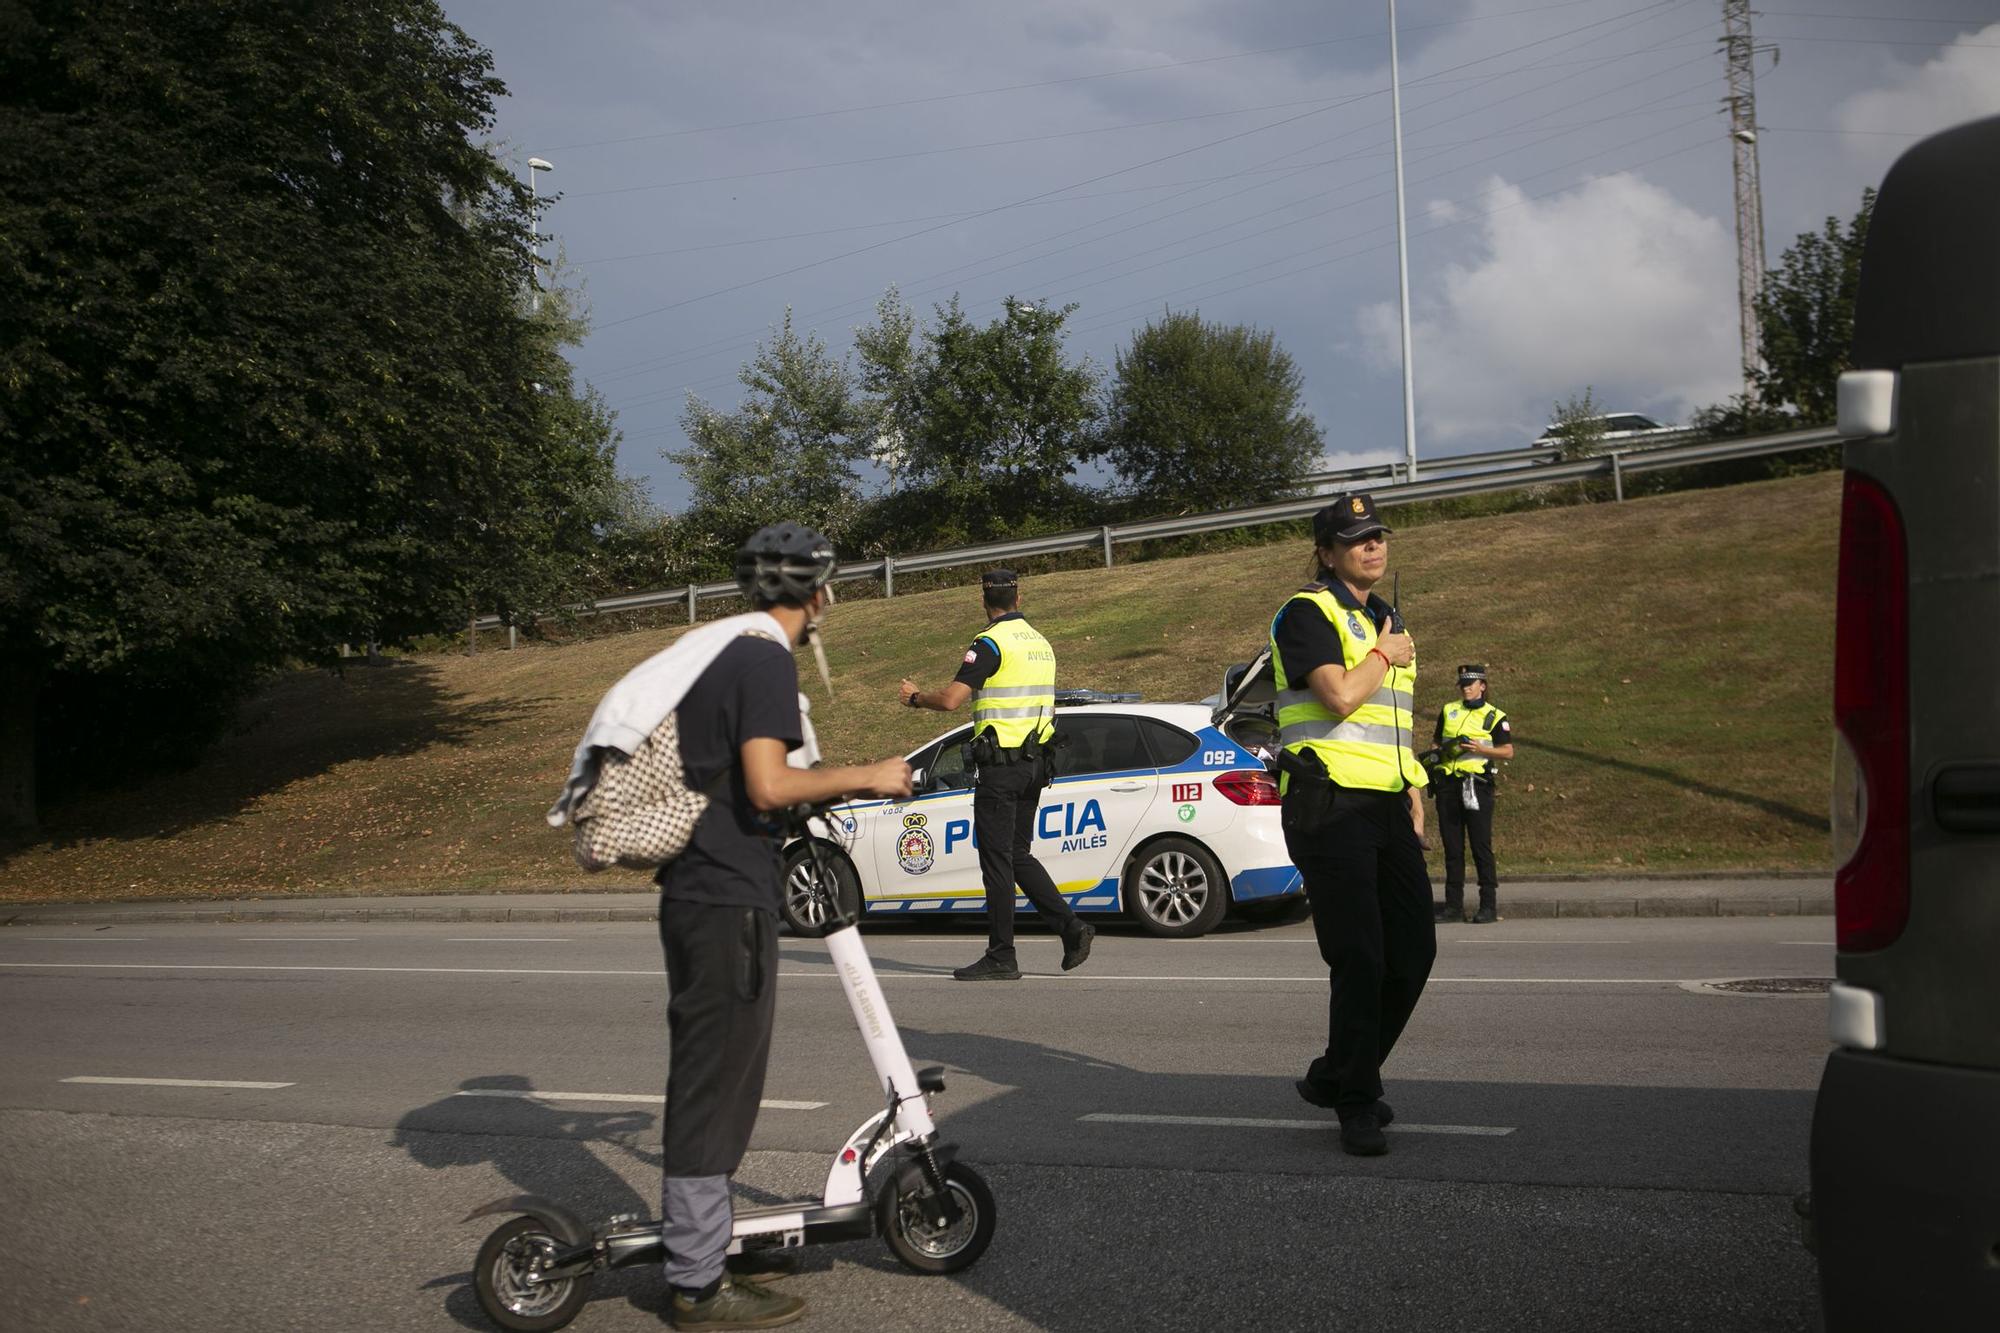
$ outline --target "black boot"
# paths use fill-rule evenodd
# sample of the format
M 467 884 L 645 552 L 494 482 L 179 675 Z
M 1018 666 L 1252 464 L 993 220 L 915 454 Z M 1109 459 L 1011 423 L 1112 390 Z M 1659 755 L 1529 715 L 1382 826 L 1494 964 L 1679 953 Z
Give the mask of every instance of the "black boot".
M 1000 955 L 989 952 L 972 964 L 953 971 L 954 978 L 963 981 L 990 981 L 1019 980 L 1022 974 L 1013 955 Z
M 1079 918 L 1073 918 L 1070 924 L 1062 933 L 1064 949 L 1061 965 L 1064 971 L 1074 970 L 1088 959 L 1096 932 L 1095 927 Z

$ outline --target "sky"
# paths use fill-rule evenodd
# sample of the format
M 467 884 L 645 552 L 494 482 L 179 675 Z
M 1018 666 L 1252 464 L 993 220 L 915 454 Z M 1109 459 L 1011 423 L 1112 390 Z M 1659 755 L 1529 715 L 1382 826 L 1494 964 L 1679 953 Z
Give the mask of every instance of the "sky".
M 721 410 L 738 401 L 737 369 L 790 311 L 840 357 L 891 285 L 921 314 L 956 293 L 976 320 L 999 316 L 1007 298 L 1075 305 L 1067 347 L 1107 371 L 1136 330 L 1169 309 L 1273 331 L 1298 364 L 1333 466 L 1401 457 L 1404 433 L 1387 7 L 1306 0 L 842 0 L 632 0 L 563 4 L 445 0 L 446 15 L 492 52 L 510 95 L 499 106 L 495 149 L 522 171 L 538 156 L 547 250 L 582 291 L 593 329 L 573 360 L 617 412 L 620 466 L 669 511 L 685 505 L 688 488 L 666 453 L 689 447 L 677 424 L 689 392 Z M 1418 456 L 1520 447 L 1543 430 L 1555 405 L 1589 389 L 1601 406 L 1675 421 L 1740 389 L 1733 198 L 1719 0 L 1404 0 L 1397 11 Z M 1756 14 L 1756 87 L 1767 265 L 1831 214 L 1846 220 L 1899 153 L 1927 133 L 2000 110 L 2000 5 L 1994 0 L 1784 0 Z

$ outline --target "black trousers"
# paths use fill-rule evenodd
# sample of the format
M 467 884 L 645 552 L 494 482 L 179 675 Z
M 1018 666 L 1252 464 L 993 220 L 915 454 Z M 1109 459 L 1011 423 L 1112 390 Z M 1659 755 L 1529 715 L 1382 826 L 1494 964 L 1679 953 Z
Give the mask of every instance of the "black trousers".
M 773 1024 L 778 956 L 776 916 L 759 909 L 662 900 L 659 924 L 668 981 L 669 1064 L 663 1132 L 664 1175 L 668 1177 L 727 1176 L 737 1168 L 748 1146 L 761 1102 Z
M 1329 973 L 1328 1037 L 1325 1052 L 1312 1061 L 1305 1077 L 1332 1098 L 1338 1111 L 1361 1110 L 1382 1096 L 1381 1070 L 1420 998 L 1435 959 L 1436 940 L 1428 872 L 1404 794 L 1333 788 L 1330 803 L 1311 811 L 1296 782 L 1285 797 L 1287 850 L 1304 877 L 1320 951 Z
M 1046 784 L 1045 759 L 1009 764 L 981 765 L 974 795 L 974 827 L 989 919 L 989 953 L 1010 958 L 1014 955 L 1015 890 L 1017 885 L 1044 919 L 1059 930 L 1067 930 L 1076 917 L 1045 868 L 1031 854 L 1040 797 Z
M 1482 908 L 1497 908 L 1497 874 L 1492 845 L 1492 825 L 1494 810 L 1494 788 L 1492 782 L 1476 780 L 1478 810 L 1466 809 L 1463 798 L 1464 778 L 1445 777 L 1437 786 L 1437 817 L 1445 864 L 1444 902 L 1449 911 L 1462 911 L 1465 881 L 1465 838 L 1469 835 Z

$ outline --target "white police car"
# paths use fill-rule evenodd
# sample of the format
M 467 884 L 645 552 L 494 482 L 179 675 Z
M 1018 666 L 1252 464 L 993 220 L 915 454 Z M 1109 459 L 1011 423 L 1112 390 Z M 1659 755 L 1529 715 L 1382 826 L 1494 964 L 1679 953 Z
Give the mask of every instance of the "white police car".
M 1067 900 L 1080 912 L 1124 912 L 1155 936 L 1192 937 L 1209 932 L 1232 907 L 1252 912 L 1277 911 L 1304 894 L 1300 875 L 1287 858 L 1275 781 L 1261 758 L 1214 726 L 1206 704 L 1080 703 L 1112 697 L 1070 690 L 1060 694 L 1053 781 L 1042 794 L 1033 849 Z M 853 802 L 833 808 L 831 836 L 818 839 L 830 885 L 823 884 L 803 839 L 787 846 L 783 915 L 796 932 L 819 933 L 829 914 L 828 887 L 848 907 L 872 916 L 982 912 L 985 902 L 973 830 L 971 772 L 964 751 L 973 731 L 969 724 L 948 732 L 907 756 L 915 775 L 915 794 L 907 800 Z

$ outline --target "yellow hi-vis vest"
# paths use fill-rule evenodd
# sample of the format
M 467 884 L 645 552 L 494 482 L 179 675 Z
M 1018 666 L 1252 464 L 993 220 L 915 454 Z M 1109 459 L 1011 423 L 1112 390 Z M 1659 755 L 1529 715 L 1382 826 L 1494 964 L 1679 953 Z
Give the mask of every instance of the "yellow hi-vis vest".
M 1497 729 L 1506 716 L 1502 711 L 1482 701 L 1470 708 L 1461 701 L 1450 702 L 1444 708 L 1442 715 L 1442 735 L 1447 752 L 1453 740 L 1470 740 L 1489 746 Z M 1442 771 L 1452 776 L 1489 775 L 1492 765 L 1486 757 L 1462 754 L 1443 763 Z
M 1296 753 L 1317 753 L 1332 782 L 1346 787 L 1388 791 L 1425 786 L 1428 780 L 1413 751 L 1415 660 L 1408 667 L 1392 667 L 1375 694 L 1346 717 L 1339 717 L 1319 701 L 1304 681 L 1289 682 L 1276 640 L 1277 617 L 1273 618 L 1271 636 L 1281 746 Z M 1352 671 L 1363 662 L 1379 638 L 1370 615 L 1341 605 L 1324 585 L 1312 584 L 1292 596 L 1279 613 L 1306 614 L 1305 602 L 1333 625 L 1342 643 L 1344 669 Z
M 982 636 L 993 643 L 1001 655 L 998 668 L 972 696 L 974 737 L 989 730 L 1002 748 L 1016 749 L 1032 738 L 1047 740 L 1054 730 L 1056 661 L 1050 643 L 1023 619 L 1013 619 L 994 622 Z

